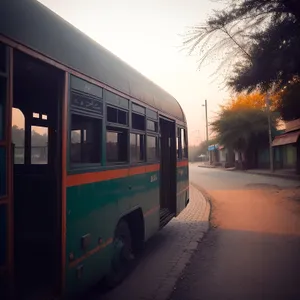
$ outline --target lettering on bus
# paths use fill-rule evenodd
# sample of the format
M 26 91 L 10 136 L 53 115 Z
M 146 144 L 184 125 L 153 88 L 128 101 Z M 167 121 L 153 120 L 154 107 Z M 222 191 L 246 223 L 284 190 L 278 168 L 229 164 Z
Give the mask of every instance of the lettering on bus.
M 154 182 L 158 180 L 157 175 L 158 174 L 153 174 L 155 175 L 151 175 L 150 180 L 151 183 Z
M 184 170 L 182 169 L 178 169 L 178 175 L 182 176 L 184 174 Z
M 83 109 L 84 110 L 99 114 L 99 115 L 103 115 L 103 102 L 92 98 L 86 97 L 88 96 L 78 94 L 74 92 L 72 92 L 71 97 L 71 105 L 73 109 L 79 109 L 79 111 Z

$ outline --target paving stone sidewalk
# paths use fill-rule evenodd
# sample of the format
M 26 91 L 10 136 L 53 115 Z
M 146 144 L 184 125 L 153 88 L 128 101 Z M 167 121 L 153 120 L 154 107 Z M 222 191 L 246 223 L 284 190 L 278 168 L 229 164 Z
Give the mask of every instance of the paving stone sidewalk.
M 117 300 L 125 298 L 132 300 L 165 300 L 170 296 L 177 281 L 198 245 L 204 234 L 209 229 L 209 223 L 210 205 L 199 190 L 194 186 L 190 184 L 190 202 L 187 208 L 178 217 L 173 219 L 170 223 L 150 240 L 147 244 L 144 256 L 130 276 L 117 288 L 105 295 L 100 295 L 97 297 L 93 297 L 93 300 Z

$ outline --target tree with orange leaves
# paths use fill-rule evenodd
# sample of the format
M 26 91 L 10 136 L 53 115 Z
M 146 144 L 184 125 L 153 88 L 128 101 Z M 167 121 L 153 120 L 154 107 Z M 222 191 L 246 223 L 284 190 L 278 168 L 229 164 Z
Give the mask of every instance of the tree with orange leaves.
M 254 167 L 254 155 L 260 148 L 268 146 L 268 113 L 266 109 L 266 96 L 259 93 L 253 93 L 251 94 L 240 94 L 235 97 L 230 99 L 225 105 L 221 106 L 221 109 L 216 120 L 211 123 L 211 127 L 216 134 L 219 143 L 230 149 L 237 151 L 239 155 L 239 163 L 245 167 Z M 275 110 L 276 106 L 275 102 L 278 101 L 278 96 L 270 98 L 271 111 Z M 272 113 L 271 117 L 272 128 L 276 128 L 276 116 Z
M 267 95 L 258 92 L 254 92 L 250 94 L 246 93 L 241 93 L 236 95 L 230 99 L 229 100 L 226 104 L 221 106 L 221 109 L 230 110 L 237 111 L 235 110 L 246 109 L 253 109 L 264 110 L 266 107 L 266 103 Z M 271 110 L 275 110 L 278 105 L 278 103 L 280 99 L 280 95 L 276 94 L 269 97 Z

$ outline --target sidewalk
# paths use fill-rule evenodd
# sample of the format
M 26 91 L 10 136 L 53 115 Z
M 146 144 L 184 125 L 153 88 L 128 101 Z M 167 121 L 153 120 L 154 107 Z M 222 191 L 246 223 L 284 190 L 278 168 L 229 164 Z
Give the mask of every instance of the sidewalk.
M 295 180 L 300 180 L 300 175 L 296 174 L 294 170 L 276 170 L 273 172 L 269 171 L 271 170 L 263 169 L 252 169 L 254 170 L 239 171 L 241 172 L 259 175 L 261 175 L 275 177 L 286 179 Z M 238 171 L 240 170 L 235 170 Z
M 211 164 L 208 162 L 198 162 L 197 165 L 198 163 L 198 167 L 207 168 L 218 168 L 216 166 Z
M 288 169 L 284 169 L 276 170 L 272 172 L 268 169 L 260 169 L 240 170 L 233 167 L 231 168 L 225 168 L 221 166 L 210 165 L 208 162 L 199 162 L 197 167 L 206 168 L 217 168 L 224 171 L 232 171 L 245 173 L 259 175 L 274 177 L 286 179 L 295 180 L 300 180 L 300 175 L 295 173 L 295 170 Z
M 171 294 L 176 283 L 202 238 L 209 227 L 209 223 L 210 205 L 199 190 L 190 184 L 190 201 L 188 206 L 178 217 L 173 219 L 168 225 L 159 232 L 147 243 L 144 255 L 133 272 L 121 285 L 107 294 L 103 295 L 95 295 L 88 300 L 117 300 L 125 298 L 132 300 L 166 300 Z

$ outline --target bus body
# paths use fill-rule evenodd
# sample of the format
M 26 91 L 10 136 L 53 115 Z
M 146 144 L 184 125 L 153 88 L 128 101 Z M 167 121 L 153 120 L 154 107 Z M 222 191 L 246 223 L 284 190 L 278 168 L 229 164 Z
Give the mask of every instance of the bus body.
M 173 97 L 47 8 L 35 0 L 2 0 L 0 4 L 0 219 L 0 283 L 1 293 L 7 296 L 32 296 L 43 300 L 47 296 L 70 297 L 83 291 L 105 277 L 119 274 L 124 260 L 142 248 L 143 243 L 185 208 L 189 200 L 187 124 L 182 108 Z

